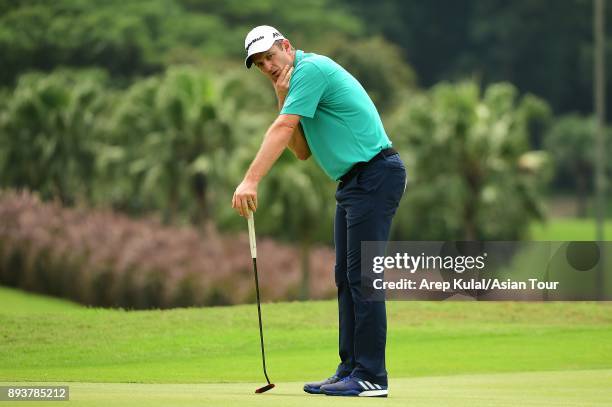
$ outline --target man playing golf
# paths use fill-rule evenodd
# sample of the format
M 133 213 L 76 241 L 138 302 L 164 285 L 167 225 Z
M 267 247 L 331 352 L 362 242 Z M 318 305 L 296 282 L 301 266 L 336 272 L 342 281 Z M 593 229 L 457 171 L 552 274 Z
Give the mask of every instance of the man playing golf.
M 388 385 L 385 363 L 386 329 L 386 311 L 384 301 L 371 301 L 366 299 L 361 287 L 361 241 L 387 242 L 391 222 L 405 188 L 406 175 L 402 161 L 393 149 L 376 108 L 361 84 L 350 74 L 330 58 L 293 49 L 290 42 L 275 28 L 268 26 L 258 26 L 248 33 L 245 40 L 246 59 L 245 64 L 248 69 L 253 64 L 272 81 L 278 100 L 280 114 L 267 131 L 259 151 L 233 196 L 232 207 L 243 216 L 257 209 L 257 186 L 287 146 L 301 160 L 307 159 L 312 155 L 328 176 L 339 183 L 335 197 L 337 201 L 334 230 L 336 256 L 335 279 L 338 291 L 339 327 L 339 354 L 341 361 L 334 375 L 324 381 L 306 384 L 303 389 L 309 393 L 344 396 L 370 396 L 387 397 Z

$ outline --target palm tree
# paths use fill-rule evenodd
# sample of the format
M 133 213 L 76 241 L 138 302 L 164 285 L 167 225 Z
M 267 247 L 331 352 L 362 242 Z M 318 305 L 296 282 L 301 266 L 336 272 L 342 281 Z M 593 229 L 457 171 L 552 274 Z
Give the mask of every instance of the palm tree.
M 191 202 L 196 201 L 195 219 L 202 222 L 210 216 L 208 212 L 210 181 L 216 171 L 223 169 L 223 162 L 232 147 L 233 141 L 229 126 L 219 114 L 219 94 L 211 76 L 188 68 L 172 68 L 161 77 L 154 77 L 134 84 L 126 93 L 117 107 L 112 121 L 111 138 L 115 146 L 124 146 L 127 150 L 118 159 L 124 167 L 126 176 L 133 177 L 135 184 L 135 193 L 155 206 L 165 208 L 165 221 L 170 222 L 175 220 L 179 210 L 190 206 Z
M 488 86 L 482 95 L 477 83 L 467 82 L 455 85 L 439 84 L 427 93 L 413 96 L 390 120 L 392 133 L 399 138 L 398 144 L 408 166 L 409 187 L 398 213 L 394 237 L 405 239 L 446 240 L 518 239 L 524 235 L 529 220 L 543 217 L 540 187 L 546 177 L 547 157 L 545 153 L 529 151 L 529 124 L 534 116 L 546 115 L 548 110 L 545 104 L 529 95 L 517 101 L 517 90 L 510 84 L 496 84 Z
M 92 182 L 95 172 L 94 160 L 98 134 L 96 126 L 97 121 L 106 104 L 106 93 L 104 87 L 105 75 L 95 71 L 83 72 L 59 71 L 50 75 L 28 74 L 21 77 L 15 89 L 8 99 L 0 117 L 0 178 L 2 185 L 19 188 L 27 188 L 39 191 L 47 198 L 56 197 L 64 203 L 70 203 L 79 198 L 87 198 L 91 196 Z
M 546 149 L 551 153 L 557 167 L 558 174 L 570 178 L 576 189 L 576 207 L 578 216 L 584 218 L 587 214 L 587 201 L 588 193 L 592 185 L 591 181 L 594 177 L 595 171 L 595 159 L 596 149 L 595 145 L 596 129 L 596 123 L 593 117 L 585 117 L 575 114 L 570 114 L 559 118 L 554 124 L 546 135 L 545 142 Z M 611 152 L 612 148 L 608 147 Z

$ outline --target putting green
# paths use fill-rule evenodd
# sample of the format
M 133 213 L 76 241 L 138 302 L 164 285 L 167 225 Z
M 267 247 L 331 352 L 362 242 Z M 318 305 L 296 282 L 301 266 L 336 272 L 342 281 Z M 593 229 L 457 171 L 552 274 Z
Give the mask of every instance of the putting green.
M 278 382 L 276 388 L 264 394 L 258 395 L 252 392 L 265 383 L 168 384 L 74 383 L 66 383 L 70 388 L 70 405 L 88 407 L 115 405 L 135 407 L 176 406 L 247 406 L 278 407 L 305 406 L 311 407 L 332 406 L 336 407 L 360 405 L 377 406 L 434 406 L 438 407 L 447 406 L 457 407 L 464 406 L 608 406 L 612 405 L 612 370 L 581 370 L 577 371 L 564 371 L 448 376 L 392 379 L 390 383 L 390 395 L 388 399 L 364 399 L 333 397 L 321 395 L 309 395 L 303 392 L 301 382 Z M 48 404 L 41 402 L 26 405 Z

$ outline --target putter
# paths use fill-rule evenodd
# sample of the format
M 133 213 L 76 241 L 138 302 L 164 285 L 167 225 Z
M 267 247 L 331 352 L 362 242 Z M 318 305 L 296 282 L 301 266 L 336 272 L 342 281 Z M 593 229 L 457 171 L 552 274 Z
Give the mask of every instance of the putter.
M 248 221 L 249 239 L 251 255 L 253 263 L 256 293 L 258 315 L 260 339 L 263 367 L 263 371 L 268 384 L 255 390 L 255 393 L 263 393 L 275 387 L 275 385 L 270 382 L 266 369 L 265 355 L 261 313 L 260 300 L 256 259 L 257 255 L 256 246 L 256 241 L 254 221 L 254 215 L 250 210 L 247 217 Z

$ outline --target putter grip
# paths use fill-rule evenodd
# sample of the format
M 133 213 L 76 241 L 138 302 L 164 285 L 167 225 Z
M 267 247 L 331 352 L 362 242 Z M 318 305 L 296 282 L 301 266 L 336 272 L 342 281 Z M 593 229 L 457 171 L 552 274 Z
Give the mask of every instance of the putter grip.
M 256 259 L 257 257 L 256 242 L 255 230 L 254 221 L 254 216 L 252 212 L 249 212 L 249 215 L 247 219 L 248 221 L 249 240 L 252 259 Z

